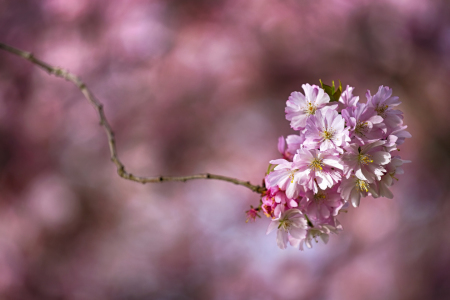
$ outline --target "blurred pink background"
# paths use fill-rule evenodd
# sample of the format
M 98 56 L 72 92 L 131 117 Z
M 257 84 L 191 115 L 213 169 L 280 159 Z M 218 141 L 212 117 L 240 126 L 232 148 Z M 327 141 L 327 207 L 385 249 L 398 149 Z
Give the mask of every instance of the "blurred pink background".
M 258 203 L 260 197 L 246 188 L 219 181 L 197 181 L 141 185 L 119 178 L 109 158 L 107 142 L 94 110 L 74 85 L 51 76 L 26 61 L 1 50 L 0 55 L 0 299 L 343 299 L 450 299 L 450 133 L 450 2 L 442 0 L 325 1 L 269 0 L 168 0 L 164 1 L 124 0 L 105 1 L 95 0 L 0 0 L 0 41 L 31 52 L 51 64 L 64 67 L 80 76 L 100 99 L 116 133 L 119 155 L 131 173 L 142 175 L 184 175 L 207 172 L 230 176 L 260 184 L 270 159 L 278 158 L 277 137 L 293 133 L 284 117 L 285 102 L 292 91 L 301 90 L 301 84 L 339 80 L 354 87 L 364 103 L 366 89 L 376 92 L 379 85 L 389 85 L 401 99 L 407 128 L 414 137 L 401 146 L 401 158 L 412 160 L 393 188 L 395 199 L 363 199 L 360 206 L 339 217 L 345 231 L 331 237 L 328 245 L 316 244 L 312 250 L 277 249 L 274 234 L 266 236 L 267 217 L 246 225 L 244 211 Z

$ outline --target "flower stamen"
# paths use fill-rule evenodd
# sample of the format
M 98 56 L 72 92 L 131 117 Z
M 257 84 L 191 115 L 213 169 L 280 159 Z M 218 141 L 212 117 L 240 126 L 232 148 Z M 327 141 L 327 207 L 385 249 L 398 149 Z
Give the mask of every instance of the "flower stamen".
M 368 186 L 367 182 L 363 180 L 357 179 L 356 182 L 356 188 L 360 191 L 368 192 Z
M 373 163 L 373 159 L 371 159 L 371 156 L 367 154 L 364 155 L 364 154 L 359 153 L 358 156 L 358 160 L 361 164 L 366 165 L 370 163 Z
M 326 195 L 320 192 L 316 194 L 314 194 L 314 200 L 316 203 L 320 203 L 324 201 L 326 199 Z
M 289 175 L 290 179 L 291 179 L 291 183 L 294 183 L 295 172 L 299 171 L 296 169 L 297 170 L 292 170 Z
M 385 106 L 377 106 L 377 108 L 375 110 L 377 111 L 378 115 L 383 116 L 384 116 L 386 110 L 388 109 L 388 105 L 383 105 Z
M 316 106 L 310 102 L 308 102 L 306 109 L 303 111 L 308 115 L 314 115 L 316 111 Z
M 323 169 L 323 164 L 321 159 L 315 158 L 311 163 L 309 166 L 310 169 L 314 170 L 318 171 L 316 170 L 322 171 Z
M 359 121 L 355 127 L 355 130 L 354 130 L 356 134 L 364 135 L 364 133 L 367 129 L 368 125 L 367 127 L 368 123 L 367 122 L 363 122 Z
M 278 227 L 278 229 L 282 228 L 283 229 L 286 231 L 289 229 L 292 223 L 293 222 L 287 219 L 282 219 L 279 221 L 280 223 Z
M 322 135 L 324 136 L 322 137 L 326 140 L 331 140 L 333 137 L 335 133 L 336 132 L 332 129 L 328 130 L 325 130 Z

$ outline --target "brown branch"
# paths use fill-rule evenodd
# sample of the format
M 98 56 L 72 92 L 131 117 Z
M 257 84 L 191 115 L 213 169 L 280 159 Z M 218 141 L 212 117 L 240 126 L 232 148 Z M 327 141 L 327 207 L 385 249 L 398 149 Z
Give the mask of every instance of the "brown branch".
M 26 52 L 2 43 L 0 43 L 0 48 L 23 58 L 40 67 L 50 74 L 64 79 L 74 84 L 78 87 L 85 97 L 94 107 L 98 114 L 100 121 L 100 125 L 104 128 L 108 141 L 111 161 L 116 165 L 118 175 L 123 178 L 132 181 L 138 182 L 143 184 L 148 183 L 154 183 L 168 181 L 186 181 L 196 179 L 215 179 L 229 182 L 246 187 L 257 193 L 261 193 L 265 191 L 265 187 L 254 185 L 247 181 L 244 181 L 233 178 L 220 175 L 208 174 L 210 173 L 185 176 L 170 176 L 144 177 L 136 176 L 126 171 L 125 167 L 118 157 L 115 138 L 113 131 L 105 115 L 102 104 L 87 87 L 83 81 L 77 76 L 64 69 L 52 66 L 36 58 L 32 53 Z

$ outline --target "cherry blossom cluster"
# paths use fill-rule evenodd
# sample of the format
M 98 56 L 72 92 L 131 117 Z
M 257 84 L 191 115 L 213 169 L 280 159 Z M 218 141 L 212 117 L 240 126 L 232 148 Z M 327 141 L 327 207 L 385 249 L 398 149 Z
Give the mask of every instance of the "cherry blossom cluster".
M 311 249 L 313 240 L 320 238 L 326 244 L 331 233 L 337 233 L 343 229 L 336 217 L 350 205 L 358 208 L 361 198 L 367 196 L 393 198 L 390 188 L 394 183 L 396 176 L 403 173 L 402 164 L 409 162 L 401 159 L 397 152 L 398 146 L 411 136 L 403 122 L 403 113 L 395 108 L 401 103 L 389 87 L 380 86 L 376 94 L 366 93 L 367 103 L 359 103 L 359 97 L 353 95 L 354 88 L 349 86 L 343 91 L 341 84 L 336 91 L 334 86 L 328 86 L 321 83 L 322 87 L 306 84 L 302 86 L 304 93 L 293 91 L 286 103 L 286 118 L 297 134 L 279 138 L 278 149 L 283 158 L 270 161 L 269 169 L 265 178 L 266 192 L 264 192 L 259 207 L 250 209 L 247 213 L 249 220 L 254 220 L 260 211 L 272 219 L 266 234 L 277 228 L 277 245 L 284 250 L 288 243 L 303 250 L 305 245 Z

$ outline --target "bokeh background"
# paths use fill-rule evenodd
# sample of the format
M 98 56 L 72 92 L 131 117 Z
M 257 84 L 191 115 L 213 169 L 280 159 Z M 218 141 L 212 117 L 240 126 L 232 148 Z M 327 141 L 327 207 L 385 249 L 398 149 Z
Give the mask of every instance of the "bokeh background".
M 367 88 L 375 93 L 379 85 L 389 85 L 400 98 L 411 138 L 401 146 L 402 159 L 412 160 L 393 188 L 395 199 L 363 199 L 360 207 L 339 217 L 345 231 L 332 236 L 328 245 L 316 244 L 312 250 L 277 249 L 274 234 L 264 235 L 270 219 L 245 224 L 245 210 L 259 202 L 258 195 L 243 187 L 214 180 L 142 185 L 120 179 L 109 157 L 106 138 L 94 110 L 73 84 L 48 75 L 28 62 L 4 51 L 0 52 L 0 299 L 193 299 L 450 299 L 450 122 L 450 3 L 443 0 L 322 1 L 280 0 L 166 0 L 156 1 L 132 0 L 0 0 L 0 40 L 33 53 L 39 58 L 78 74 L 105 105 L 106 114 L 116 133 L 119 155 L 131 173 L 142 175 L 184 175 L 206 172 L 226 175 L 260 184 L 269 160 L 277 158 L 277 136 L 293 133 L 284 117 L 285 100 L 304 83 L 339 80 L 354 87 L 364 103 Z

